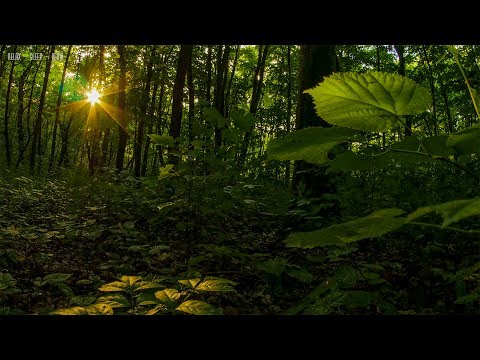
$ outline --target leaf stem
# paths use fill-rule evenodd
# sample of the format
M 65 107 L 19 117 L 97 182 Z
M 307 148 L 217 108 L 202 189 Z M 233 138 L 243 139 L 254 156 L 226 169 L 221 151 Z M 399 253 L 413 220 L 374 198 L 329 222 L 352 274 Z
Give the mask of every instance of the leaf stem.
M 442 227 L 441 225 L 428 223 L 420 222 L 412 222 L 406 223 L 409 224 L 421 226 L 432 227 L 444 230 L 449 230 L 463 233 L 468 234 L 480 234 L 480 230 L 466 230 L 454 227 Z
M 407 153 L 419 155 L 442 161 L 452 165 L 460 169 L 477 180 L 477 182 L 480 182 L 480 177 L 464 166 L 458 162 L 452 160 L 448 158 L 439 156 L 433 156 L 427 153 L 422 153 L 424 152 L 410 150 L 402 149 L 390 149 L 386 151 L 390 151 L 394 152 Z

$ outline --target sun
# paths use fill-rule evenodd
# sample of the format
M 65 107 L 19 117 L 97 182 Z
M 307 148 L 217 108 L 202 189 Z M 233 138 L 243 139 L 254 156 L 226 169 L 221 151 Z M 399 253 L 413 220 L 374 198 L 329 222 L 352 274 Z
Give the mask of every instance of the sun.
M 100 100 L 101 95 L 96 89 L 92 89 L 91 91 L 87 93 L 88 101 L 93 105 L 98 102 L 99 98 Z

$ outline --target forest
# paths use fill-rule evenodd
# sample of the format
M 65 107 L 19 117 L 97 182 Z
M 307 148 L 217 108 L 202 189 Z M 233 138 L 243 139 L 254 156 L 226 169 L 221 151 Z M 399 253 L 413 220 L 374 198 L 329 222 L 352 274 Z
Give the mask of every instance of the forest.
M 433 315 L 480 314 L 480 123 L 480 45 L 224 45 L 0 45 L 0 315 Z

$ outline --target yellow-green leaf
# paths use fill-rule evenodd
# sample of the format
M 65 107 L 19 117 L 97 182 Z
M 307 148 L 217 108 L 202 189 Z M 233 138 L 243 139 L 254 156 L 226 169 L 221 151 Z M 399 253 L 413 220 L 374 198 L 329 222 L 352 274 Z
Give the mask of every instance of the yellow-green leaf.
M 362 74 L 350 72 L 346 73 L 336 73 L 326 78 L 317 87 L 304 91 L 312 96 L 318 115 L 331 124 L 361 130 L 381 132 L 390 130 L 399 123 L 398 116 L 418 114 L 424 112 L 430 105 L 432 100 L 429 91 L 412 80 L 399 75 L 382 72 L 371 71 Z
M 205 302 L 197 300 L 187 300 L 177 307 L 176 310 L 195 315 L 222 315 L 222 310 L 215 307 Z

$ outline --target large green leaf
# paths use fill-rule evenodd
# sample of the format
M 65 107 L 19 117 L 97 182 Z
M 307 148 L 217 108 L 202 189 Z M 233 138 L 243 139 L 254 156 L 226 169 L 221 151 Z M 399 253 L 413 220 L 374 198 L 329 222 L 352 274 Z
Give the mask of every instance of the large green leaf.
M 107 292 L 123 292 L 134 291 L 138 287 L 142 286 L 143 282 L 139 283 L 137 282 L 141 280 L 141 276 L 121 276 L 120 281 L 116 281 L 106 284 L 99 288 L 100 291 Z
M 101 303 L 97 303 L 99 304 L 94 304 L 89 306 L 83 307 L 78 306 L 64 309 L 59 309 L 49 313 L 49 314 L 54 315 L 113 315 L 113 309 L 107 304 Z
M 113 294 L 105 296 L 99 297 L 96 302 L 96 303 L 105 304 L 109 305 L 112 308 L 117 308 L 130 307 L 130 304 L 128 300 L 121 294 L 116 293 L 118 294 Z
M 332 172 L 365 171 L 369 171 L 377 169 L 381 169 L 387 167 L 391 160 L 391 156 L 379 155 L 381 156 L 372 156 L 362 155 L 356 154 L 349 150 L 348 150 L 336 156 L 334 160 L 332 160 L 328 163 L 330 166 L 326 172 L 328 173 Z
M 268 146 L 269 160 L 304 160 L 311 163 L 320 164 L 325 163 L 328 159 L 328 152 L 336 146 L 336 145 L 350 141 L 356 133 L 356 131 L 340 127 L 323 128 L 321 127 L 313 127 L 291 132 L 284 137 L 272 140 Z
M 168 306 L 168 307 L 172 306 L 180 299 L 181 295 L 176 289 L 166 288 L 168 289 L 161 290 L 156 292 L 155 295 L 156 299 L 157 299 L 162 303 Z
M 433 212 L 441 214 L 443 218 L 442 227 L 446 227 L 453 223 L 472 216 L 480 215 L 480 197 L 475 199 L 455 200 L 441 204 L 437 204 L 419 208 L 419 209 L 408 215 L 407 221 L 412 221 L 420 217 Z
M 195 315 L 221 315 L 222 313 L 221 309 L 219 309 L 209 304 L 202 301 L 196 300 L 189 300 L 184 302 L 176 308 L 176 310 Z
M 480 153 L 480 125 L 475 125 L 464 130 L 450 135 L 447 141 L 447 146 L 452 148 L 460 155 L 476 153 Z
M 206 277 L 204 281 L 199 284 L 194 290 L 202 291 L 217 292 L 223 292 L 234 291 L 236 290 L 232 287 L 238 284 L 230 280 L 220 278 L 212 277 Z
M 398 216 L 405 212 L 400 209 L 393 208 L 379 210 L 367 216 L 343 223 L 337 224 L 318 230 L 310 232 L 301 232 L 291 234 L 286 240 L 286 244 L 290 247 L 311 248 L 330 245 L 337 245 L 357 241 L 368 238 L 373 238 L 378 237 L 395 230 L 405 224 L 406 219 Z
M 44 280 L 49 282 L 51 283 L 55 283 L 64 282 L 69 278 L 73 275 L 72 274 L 60 273 L 53 273 L 55 274 L 50 274 L 44 277 Z
M 178 282 L 186 286 L 191 289 L 195 288 L 201 280 L 200 278 L 196 278 L 192 279 L 178 280 Z
M 399 124 L 398 117 L 404 115 L 410 115 L 422 113 L 430 106 L 431 97 L 427 89 L 417 84 L 413 80 L 394 74 L 372 71 L 363 74 L 357 73 L 336 73 L 326 78 L 317 86 L 304 92 L 312 95 L 318 115 L 331 124 L 362 130 L 381 132 L 389 130 Z

